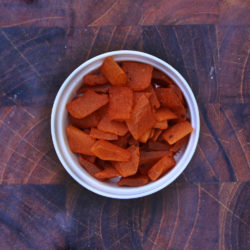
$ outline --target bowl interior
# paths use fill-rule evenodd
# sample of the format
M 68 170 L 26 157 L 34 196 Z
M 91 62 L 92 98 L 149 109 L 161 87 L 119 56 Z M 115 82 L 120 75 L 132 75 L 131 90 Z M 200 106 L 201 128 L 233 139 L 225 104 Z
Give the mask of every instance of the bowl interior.
M 114 198 L 134 198 L 144 196 L 155 192 L 166 186 L 177 178 L 183 171 L 193 155 L 198 140 L 199 132 L 199 115 L 197 105 L 195 99 L 191 90 L 184 78 L 173 68 L 162 60 L 147 54 L 141 52 L 131 51 L 116 51 L 103 54 L 87 61 L 77 68 L 64 82 L 58 93 L 53 106 L 51 121 L 52 138 L 58 156 L 64 167 L 73 178 L 83 186 L 92 191 L 101 195 Z M 76 92 L 81 85 L 83 76 L 100 67 L 105 57 L 112 56 L 117 61 L 136 61 L 150 64 L 168 75 L 181 89 L 187 102 L 189 118 L 194 129 L 186 146 L 175 157 L 177 164 L 170 172 L 158 180 L 141 187 L 118 187 L 116 184 L 117 180 L 115 179 L 109 182 L 100 182 L 86 172 L 80 165 L 75 154 L 70 151 L 65 131 L 68 124 L 68 114 L 66 108 L 66 104 L 72 100 L 76 96 Z

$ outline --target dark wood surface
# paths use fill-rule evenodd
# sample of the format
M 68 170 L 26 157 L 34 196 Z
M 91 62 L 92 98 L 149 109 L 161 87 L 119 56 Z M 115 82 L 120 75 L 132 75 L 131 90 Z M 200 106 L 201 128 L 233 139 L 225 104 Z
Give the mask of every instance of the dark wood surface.
M 63 0 L 0 0 L 0 249 L 183 249 L 248 249 L 249 208 L 250 117 L 250 71 L 249 50 L 250 20 L 249 15 L 250 5 L 248 0 L 162 0 L 158 1 L 144 0 L 107 0 L 103 1 Z M 201 131 L 199 143 L 195 155 L 186 170 L 173 184 L 161 191 L 148 197 L 132 200 L 116 200 L 102 197 L 90 192 L 79 185 L 69 176 L 61 165 L 53 148 L 50 132 L 50 114 L 54 98 L 63 81 L 75 68 L 89 58 L 104 52 L 118 49 L 129 49 L 147 52 L 164 60 L 176 68 L 188 81 L 197 99 L 201 117 Z

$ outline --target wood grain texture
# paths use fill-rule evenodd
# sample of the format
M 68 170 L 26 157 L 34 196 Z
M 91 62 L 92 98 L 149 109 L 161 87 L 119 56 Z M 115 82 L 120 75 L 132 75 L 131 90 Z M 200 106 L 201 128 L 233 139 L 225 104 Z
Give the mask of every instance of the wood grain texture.
M 109 1 L 53 0 L 0 0 L 0 203 L 0 249 L 192 249 L 248 249 L 249 216 L 250 144 L 250 110 L 249 23 L 249 3 L 245 0 L 198 1 L 194 0 L 147 1 L 113 0 Z M 193 91 L 198 102 L 201 121 L 201 134 L 196 152 L 187 168 L 173 184 L 159 192 L 150 196 L 134 200 L 117 200 L 101 197 L 81 187 L 69 176 L 60 163 L 53 148 L 50 132 L 50 120 L 51 110 L 56 93 L 65 79 L 75 68 L 88 59 L 104 52 L 121 49 L 129 49 L 147 52 L 164 60 L 177 69 L 186 79 Z
M 248 14 L 250 10 L 250 6 L 248 0 L 212 0 L 208 1 L 202 0 L 160 0 L 156 2 L 148 0 L 136 0 L 138 1 L 126 0 L 84 1 L 84 3 L 80 0 L 21 0 L 0 0 L 0 7 L 2 11 L 0 21 L 0 27 L 32 26 L 55 27 L 66 27 L 68 33 L 72 33 L 74 28 L 86 25 L 94 26 L 117 25 L 172 25 L 195 24 L 228 24 L 233 25 L 237 24 L 250 25 L 250 20 Z
M 1 223 L 0 236 L 0 246 L 5 249 L 15 242 L 15 249 L 26 248 L 38 248 L 87 249 L 193 249 L 201 248 L 210 249 L 246 249 L 247 245 L 246 239 L 248 218 L 246 210 L 249 204 L 245 202 L 250 185 L 245 184 L 229 183 L 225 184 L 213 183 L 199 184 L 183 183 L 181 184 L 174 184 L 154 195 L 136 200 L 115 200 L 103 198 L 73 184 L 66 189 L 61 185 L 4 185 L 0 186 L 0 219 Z M 226 229 L 232 227 L 239 229 L 238 234 L 231 234 Z

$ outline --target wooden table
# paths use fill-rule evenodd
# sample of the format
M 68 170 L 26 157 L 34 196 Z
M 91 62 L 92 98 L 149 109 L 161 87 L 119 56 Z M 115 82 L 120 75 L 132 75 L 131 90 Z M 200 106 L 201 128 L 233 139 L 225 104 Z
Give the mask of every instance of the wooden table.
M 144 0 L 107 0 L 103 1 L 63 0 L 0 0 L 0 166 L 0 249 L 217 249 L 247 249 L 247 233 L 249 218 L 250 107 L 249 14 L 250 8 L 248 0 L 162 0 L 158 1 Z M 132 200 L 118 200 L 101 197 L 81 187 L 69 176 L 61 165 L 53 148 L 50 132 L 50 114 L 54 98 L 63 81 L 75 68 L 89 58 L 104 52 L 121 49 L 129 49 L 147 52 L 164 60 L 173 66 L 185 77 L 197 98 L 201 117 L 201 133 L 198 147 L 192 161 L 184 172 L 173 184 L 156 194 L 143 198 Z

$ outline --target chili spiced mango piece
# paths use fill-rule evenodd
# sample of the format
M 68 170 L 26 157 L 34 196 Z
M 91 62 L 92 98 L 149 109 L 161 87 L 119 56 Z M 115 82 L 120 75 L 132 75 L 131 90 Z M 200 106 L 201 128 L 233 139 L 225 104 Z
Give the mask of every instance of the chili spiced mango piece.
M 104 61 L 101 67 L 100 66 L 100 71 L 108 80 L 112 85 L 117 86 L 122 86 L 126 85 L 127 80 L 127 76 L 123 69 L 119 66 L 117 62 L 114 61 L 112 57 L 106 57 Z
M 126 162 L 120 162 L 114 163 L 114 166 L 118 172 L 119 172 L 121 176 L 125 177 L 130 176 L 136 174 L 137 170 L 138 170 L 139 162 L 139 156 L 140 158 L 139 151 L 139 147 L 134 145 L 133 145 L 126 149 L 131 153 L 131 157 L 130 161 Z
M 150 86 L 146 89 L 144 90 L 151 93 L 151 98 L 150 96 L 149 100 L 153 108 L 158 109 L 160 107 L 160 103 L 156 94 L 155 88 L 150 84 Z
M 101 171 L 103 170 L 95 164 L 87 160 L 82 156 L 81 156 L 77 158 L 79 159 L 78 160 L 81 165 L 90 175 L 95 176 L 95 174 L 96 174 Z
M 99 179 L 108 179 L 120 176 L 120 174 L 115 168 L 111 167 L 108 167 L 103 170 L 95 174 L 95 177 Z
M 171 145 L 175 143 L 184 137 L 189 134 L 193 131 L 193 129 L 190 123 L 191 122 L 186 121 L 184 122 L 180 122 L 176 124 L 168 129 L 163 133 L 163 138 Z
M 155 125 L 156 121 L 155 117 L 148 99 L 146 96 L 142 95 L 137 102 L 134 107 L 132 111 L 131 117 L 130 119 L 126 121 L 127 125 L 128 128 L 133 137 L 137 140 L 150 129 Z
M 175 91 L 171 88 L 156 88 L 155 90 L 158 98 L 160 102 L 161 106 L 170 108 L 171 109 L 175 109 L 183 105 L 180 100 L 178 96 Z
M 174 158 L 170 156 L 164 156 L 164 157 L 160 159 L 157 163 L 153 165 L 153 167 L 149 169 L 148 174 L 149 178 L 153 181 L 157 180 L 160 177 L 164 174 L 170 169 L 175 166 L 176 163 Z
M 152 129 L 150 129 L 145 133 L 138 139 L 140 141 L 138 142 L 146 143 L 150 137 Z
M 72 116 L 78 119 L 81 119 L 89 115 L 103 106 L 107 104 L 109 100 L 107 95 L 105 94 L 98 94 L 91 90 L 88 90 L 84 95 L 76 98 L 72 101 L 66 105 L 66 107 L 71 116 Z
M 153 164 L 158 161 L 158 160 L 164 156 L 172 156 L 172 152 L 168 151 L 170 150 L 154 151 L 145 151 L 141 150 L 140 155 L 140 164 L 139 162 L 140 166 L 142 164 Z
M 149 180 L 148 176 L 144 175 L 140 175 L 138 174 L 134 176 L 125 177 L 121 178 L 121 179 L 118 183 L 119 187 L 120 186 L 137 187 L 145 185 L 149 182 Z
M 152 82 L 163 86 L 166 87 L 167 87 L 172 84 L 174 83 L 172 79 L 162 72 L 156 69 L 154 69 L 152 75 Z
M 110 140 L 117 140 L 118 138 L 119 137 L 115 134 L 107 132 L 105 132 L 95 128 L 91 128 L 90 132 L 90 136 L 93 138 L 97 139 Z
M 140 91 L 145 89 L 148 88 L 151 82 L 153 67 L 150 65 L 142 63 L 134 62 L 129 62 L 123 62 L 122 65 L 123 70 L 125 71 L 128 77 L 127 86 L 132 89 L 136 91 Z
M 98 85 L 103 85 L 108 83 L 108 81 L 104 76 L 100 75 L 90 74 L 88 74 L 84 76 L 83 79 L 84 84 L 91 86 Z
M 154 128 L 162 129 L 163 130 L 168 128 L 168 124 L 167 120 L 163 121 L 159 121 L 155 123 Z
M 144 95 L 150 100 L 151 95 L 152 97 L 152 93 L 144 91 L 140 91 L 142 92 L 134 92 L 134 104 L 136 104 L 139 99 L 142 95 Z
M 75 118 L 70 115 L 69 118 L 71 124 L 79 128 L 84 129 L 88 128 L 95 127 L 97 126 L 101 118 L 101 116 L 98 111 L 95 111 L 95 112 L 89 115 L 84 118 L 80 119 Z
M 70 125 L 66 128 L 66 132 L 70 148 L 72 152 L 87 155 L 94 155 L 91 151 L 90 149 L 94 144 L 96 140 L 92 138 L 86 133 L 79 129 L 71 125 Z
M 109 89 L 109 116 L 110 120 L 122 121 L 126 120 L 130 118 L 133 106 L 133 92 L 130 88 L 126 87 L 118 87 L 114 86 Z
M 124 162 L 128 162 L 131 158 L 131 153 L 127 150 L 120 147 L 104 140 L 99 140 L 94 143 L 95 144 L 91 147 L 91 151 L 94 155 L 103 160 L 115 161 Z
M 183 138 L 179 140 L 174 144 L 170 147 L 170 151 L 174 153 L 175 154 L 186 144 L 189 138 L 189 136 L 187 136 L 183 137 Z
M 77 91 L 77 94 L 81 94 L 84 93 L 89 90 L 95 91 L 95 92 L 103 94 L 107 94 L 109 90 L 109 89 L 112 85 L 111 84 L 97 85 L 89 86 L 84 84 L 84 85 L 80 87 Z
M 156 120 L 160 122 L 162 121 L 176 119 L 178 118 L 178 116 L 168 108 L 164 107 L 160 108 L 155 112 L 155 114 Z
M 118 135 L 119 136 L 125 136 L 128 131 L 128 129 L 125 123 L 123 122 L 116 121 L 112 121 L 110 120 L 108 112 L 106 112 L 101 120 L 98 125 L 97 128 L 100 130 Z

